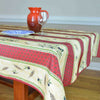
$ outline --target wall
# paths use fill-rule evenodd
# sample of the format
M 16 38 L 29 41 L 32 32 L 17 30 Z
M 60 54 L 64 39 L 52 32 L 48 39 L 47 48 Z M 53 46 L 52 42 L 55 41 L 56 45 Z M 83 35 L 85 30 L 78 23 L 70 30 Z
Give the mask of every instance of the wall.
M 97 24 L 95 25 L 100 25 L 100 12 L 99 14 L 100 6 L 100 0 L 0 0 L 0 21 L 14 21 L 19 22 L 17 21 L 21 22 L 19 21 L 25 22 L 28 14 L 29 12 L 28 7 L 42 7 L 42 9 L 44 9 L 48 10 L 48 11 L 50 15 L 48 22 L 51 23 L 56 23 L 60 24 L 58 23 L 65 24 L 86 24 L 93 25 Z

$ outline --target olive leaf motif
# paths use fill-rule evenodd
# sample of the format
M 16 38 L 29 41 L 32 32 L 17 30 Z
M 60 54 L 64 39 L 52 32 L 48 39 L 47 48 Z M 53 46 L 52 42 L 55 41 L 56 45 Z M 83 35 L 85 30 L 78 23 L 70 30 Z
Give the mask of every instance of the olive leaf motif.
M 24 69 L 30 69 L 30 66 L 25 66 Z
M 26 44 L 30 44 L 28 42 L 24 42 Z
M 62 48 L 58 47 L 58 48 L 62 53 L 64 50 Z
M 9 67 L 6 67 L 2 68 L 2 70 L 7 70 L 8 68 Z
M 19 73 L 15 70 L 11 71 L 14 73 L 12 74 L 17 74 Z
M 34 73 L 34 69 L 30 74 L 29 77 L 32 77 Z
M 77 55 L 75 58 L 78 59 Z
M 50 78 L 48 81 L 48 86 L 50 86 L 51 82 Z
M 44 85 L 46 85 L 46 74 L 44 80 Z
M 16 65 L 13 66 L 20 70 L 23 70 L 21 68 Z
M 51 100 L 56 100 L 53 94 L 50 92 L 50 94 Z

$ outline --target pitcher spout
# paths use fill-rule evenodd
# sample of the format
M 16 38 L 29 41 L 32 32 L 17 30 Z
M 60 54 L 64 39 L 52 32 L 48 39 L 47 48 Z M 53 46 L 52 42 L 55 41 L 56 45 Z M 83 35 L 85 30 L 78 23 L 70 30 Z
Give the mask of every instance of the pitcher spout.
M 34 11 L 34 7 L 29 7 L 27 8 L 31 11 L 29 12 L 33 12 Z

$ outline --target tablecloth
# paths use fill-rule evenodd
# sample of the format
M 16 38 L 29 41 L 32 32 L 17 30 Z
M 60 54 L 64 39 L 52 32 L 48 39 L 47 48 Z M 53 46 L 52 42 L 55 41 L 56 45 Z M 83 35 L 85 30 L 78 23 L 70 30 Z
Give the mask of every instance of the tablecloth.
M 92 56 L 100 57 L 100 37 L 98 33 L 94 32 L 87 32 L 75 30 L 67 30 L 47 29 L 42 29 L 40 33 L 37 33 L 25 36 L 18 37 L 3 35 L 5 34 L 0 33 L 0 76 L 2 77 L 6 77 L 6 78 L 20 81 L 36 89 L 43 96 L 44 100 L 66 100 L 65 92 L 64 90 L 64 86 L 67 86 L 73 83 L 77 78 L 80 73 L 89 66 L 91 59 L 92 61 Z M 5 30 L 28 30 L 27 27 L 19 26 L 10 26 L 0 25 L 0 32 L 4 31 Z

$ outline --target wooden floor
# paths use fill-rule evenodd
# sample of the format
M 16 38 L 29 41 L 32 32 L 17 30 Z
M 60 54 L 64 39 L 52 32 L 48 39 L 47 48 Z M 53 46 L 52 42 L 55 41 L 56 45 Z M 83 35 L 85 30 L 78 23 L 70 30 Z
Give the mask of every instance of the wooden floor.
M 13 89 L 9 87 L 5 86 L 1 84 L 0 85 L 0 100 L 13 100 Z
M 66 100 L 100 100 L 100 71 L 84 70 L 86 71 L 83 71 L 76 81 L 76 82 L 71 85 L 72 86 L 65 87 L 66 95 L 66 96 L 68 99 Z
M 65 88 L 67 100 L 100 100 L 100 71 L 85 70 L 85 71 L 81 73 L 82 74 L 78 77 L 77 81 L 70 86 L 66 87 Z M 13 100 L 13 89 L 8 87 L 1 84 L 0 85 L 0 100 Z M 42 99 L 38 97 L 37 99 L 36 97 L 36 100 L 40 100 Z

